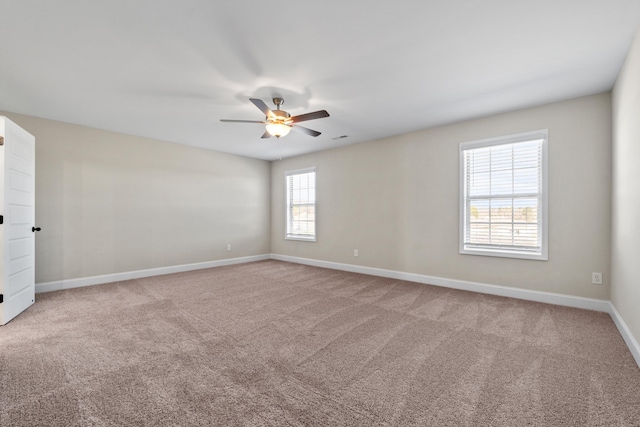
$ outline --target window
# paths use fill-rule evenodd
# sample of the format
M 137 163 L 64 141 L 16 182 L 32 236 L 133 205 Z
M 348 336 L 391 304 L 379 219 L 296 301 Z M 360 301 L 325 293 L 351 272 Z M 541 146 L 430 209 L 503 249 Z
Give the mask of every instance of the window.
M 287 197 L 287 224 L 286 239 L 299 240 L 316 241 L 316 236 L 315 207 L 316 197 L 315 184 L 316 172 L 315 167 L 302 170 L 290 171 L 285 173 Z
M 526 133 L 479 141 L 460 143 L 460 253 L 478 255 L 547 260 L 547 173 L 546 168 L 548 134 L 547 130 Z

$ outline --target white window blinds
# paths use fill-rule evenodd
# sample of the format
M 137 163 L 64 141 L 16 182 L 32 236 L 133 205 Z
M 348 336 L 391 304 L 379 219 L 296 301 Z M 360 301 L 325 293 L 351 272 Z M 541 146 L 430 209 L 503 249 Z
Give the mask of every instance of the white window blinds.
M 546 259 L 546 155 L 545 151 L 547 136 L 546 131 L 530 133 L 490 140 L 461 144 L 461 253 L 517 257 L 537 259 Z
M 315 241 L 316 235 L 316 173 L 315 168 L 303 169 L 305 170 L 290 171 L 285 173 L 287 198 L 287 226 L 286 239 L 308 240 Z

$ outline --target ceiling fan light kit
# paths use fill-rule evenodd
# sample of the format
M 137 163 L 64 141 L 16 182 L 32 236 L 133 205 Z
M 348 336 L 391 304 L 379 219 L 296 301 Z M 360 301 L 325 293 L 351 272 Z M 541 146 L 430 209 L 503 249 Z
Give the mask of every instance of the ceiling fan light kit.
M 273 123 L 267 123 L 265 127 L 267 132 L 271 135 L 277 138 L 285 136 L 290 132 L 291 128 L 289 125 L 283 123 L 275 122 Z
M 329 113 L 325 110 L 308 113 L 292 117 L 288 112 L 280 109 L 280 106 L 284 104 L 284 99 L 279 97 L 273 97 L 273 103 L 277 106 L 275 111 L 270 110 L 264 102 L 260 99 L 250 98 L 251 102 L 266 115 L 265 121 L 245 120 L 237 120 L 221 119 L 222 122 L 260 123 L 265 125 L 266 131 L 261 138 L 268 138 L 271 136 L 278 138 L 286 136 L 293 129 L 311 136 L 316 137 L 320 135 L 320 132 L 297 125 L 295 124 L 298 122 L 316 119 L 320 118 L 329 117 Z

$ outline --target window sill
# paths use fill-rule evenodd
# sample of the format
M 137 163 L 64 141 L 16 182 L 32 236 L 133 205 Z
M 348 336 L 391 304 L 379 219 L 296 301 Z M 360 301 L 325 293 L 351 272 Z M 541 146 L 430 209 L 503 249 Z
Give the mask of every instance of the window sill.
M 285 240 L 302 241 L 312 242 L 316 242 L 316 238 L 315 237 L 297 236 L 293 236 L 287 235 L 286 237 L 285 235 Z
M 461 248 L 459 253 L 463 255 L 471 255 L 482 256 L 499 257 L 521 259 L 529 260 L 548 261 L 548 256 L 545 252 L 539 253 L 525 252 L 511 251 L 503 249 L 499 250 L 485 249 L 473 249 Z

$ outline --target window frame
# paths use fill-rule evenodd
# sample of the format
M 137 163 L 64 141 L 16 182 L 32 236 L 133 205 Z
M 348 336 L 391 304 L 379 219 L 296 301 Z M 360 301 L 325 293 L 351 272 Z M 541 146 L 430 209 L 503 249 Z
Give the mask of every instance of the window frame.
M 459 148 L 459 253 L 465 255 L 471 255 L 501 257 L 544 261 L 548 261 L 548 129 L 534 131 L 460 143 Z M 465 187 L 464 152 L 467 150 L 537 140 L 542 140 L 541 147 L 540 172 L 541 176 L 539 216 L 539 229 L 541 241 L 539 253 L 528 250 L 519 250 L 515 248 L 491 248 L 469 247 L 465 244 L 465 237 L 467 214 L 466 210 L 467 206 Z M 494 198 L 504 198 L 498 196 Z M 510 196 L 513 197 L 513 191 Z
M 317 242 L 317 171 L 315 166 L 306 168 L 288 171 L 285 171 L 285 228 L 285 240 L 313 242 Z M 289 233 L 289 224 L 291 208 L 290 193 L 288 190 L 289 180 L 290 176 L 312 173 L 314 173 L 314 183 L 315 199 L 313 204 L 314 208 L 314 231 L 313 236 L 304 235 Z

